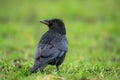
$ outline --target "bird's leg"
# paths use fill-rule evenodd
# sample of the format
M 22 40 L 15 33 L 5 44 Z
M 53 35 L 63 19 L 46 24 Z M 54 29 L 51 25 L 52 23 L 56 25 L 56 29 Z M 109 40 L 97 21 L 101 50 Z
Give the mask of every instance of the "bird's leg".
M 57 71 L 60 72 L 59 68 L 60 67 L 56 65 Z
M 39 69 L 42 74 L 44 72 L 43 68 L 41 71 L 40 69 L 40 67 Z

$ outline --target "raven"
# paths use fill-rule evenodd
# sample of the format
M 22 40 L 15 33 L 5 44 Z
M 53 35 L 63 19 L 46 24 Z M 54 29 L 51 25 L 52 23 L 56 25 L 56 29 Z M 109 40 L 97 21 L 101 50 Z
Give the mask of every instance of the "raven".
M 53 19 L 49 20 L 43 20 L 39 22 L 46 24 L 49 28 L 49 29 L 42 37 L 38 44 L 36 49 L 36 53 L 34 63 L 34 65 L 30 72 L 33 73 L 37 71 L 38 68 L 41 72 L 42 72 L 44 68 L 48 65 L 55 65 L 57 69 L 57 71 L 59 71 L 59 67 L 63 62 L 66 55 L 66 53 L 68 50 L 68 41 L 66 35 L 66 31 L 65 26 L 62 20 L 58 19 Z

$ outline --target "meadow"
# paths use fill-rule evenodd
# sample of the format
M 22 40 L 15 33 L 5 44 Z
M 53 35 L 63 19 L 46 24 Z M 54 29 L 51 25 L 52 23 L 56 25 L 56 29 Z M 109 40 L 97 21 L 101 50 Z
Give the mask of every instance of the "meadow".
M 120 24 L 120 9 L 119 11 L 120 5 L 119 6 L 120 1 L 118 0 L 58 0 L 60 1 L 54 0 L 19 0 L 21 1 L 13 0 L 0 0 L 0 80 L 120 80 Z M 56 67 L 54 66 L 47 66 L 44 71 L 44 73 L 38 72 L 34 74 L 30 74 L 30 70 L 33 65 L 36 46 L 38 43 L 41 37 L 48 29 L 46 25 L 40 23 L 39 21 L 42 20 L 47 19 L 51 19 L 53 18 L 59 18 L 63 20 L 65 24 L 67 32 L 67 35 L 69 43 L 69 49 L 64 62 L 60 67 L 60 72 L 56 72 Z

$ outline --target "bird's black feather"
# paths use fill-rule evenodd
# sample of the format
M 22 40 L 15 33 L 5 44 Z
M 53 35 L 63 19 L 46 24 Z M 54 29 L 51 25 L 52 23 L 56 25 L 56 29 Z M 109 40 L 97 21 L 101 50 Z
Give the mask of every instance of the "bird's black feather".
M 66 53 L 68 50 L 68 42 L 66 37 L 66 33 L 65 29 L 64 24 L 61 20 L 57 19 L 52 19 L 54 20 L 49 20 L 49 21 L 47 20 L 49 24 L 48 25 L 49 29 L 42 37 L 38 44 L 36 51 L 35 59 L 33 68 L 31 70 L 32 74 L 34 71 L 35 73 L 37 69 L 40 69 L 40 71 L 44 71 L 43 70 L 48 64 L 52 65 L 56 65 L 58 70 L 59 68 L 58 69 L 59 65 L 61 65 L 64 60 Z M 50 24 L 52 25 L 49 25 Z M 59 29 L 61 30 L 58 30 Z

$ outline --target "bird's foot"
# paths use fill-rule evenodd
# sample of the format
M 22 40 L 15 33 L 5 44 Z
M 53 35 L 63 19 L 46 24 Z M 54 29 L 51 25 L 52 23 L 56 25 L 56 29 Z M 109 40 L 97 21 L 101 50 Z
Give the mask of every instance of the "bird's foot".
M 57 70 L 55 71 L 60 72 L 59 67 L 60 66 L 56 66 Z

